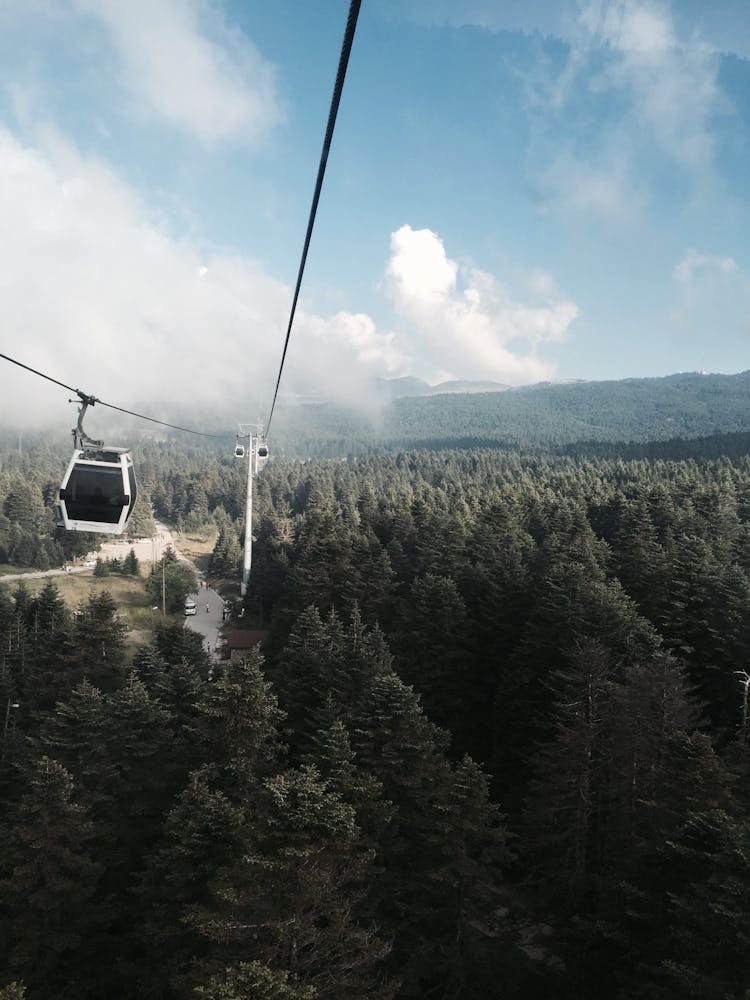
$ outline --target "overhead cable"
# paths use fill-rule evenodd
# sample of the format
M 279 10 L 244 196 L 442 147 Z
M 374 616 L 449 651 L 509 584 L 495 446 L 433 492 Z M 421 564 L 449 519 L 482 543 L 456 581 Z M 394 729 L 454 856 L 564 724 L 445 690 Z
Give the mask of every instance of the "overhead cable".
M 98 404 L 125 414 L 166 427 L 196 435 L 212 438 L 218 438 L 226 436 L 213 434 L 173 424 L 108 403 L 98 398 L 66 384 L 15 359 L 0 352 L 0 358 L 8 361 L 77 395 L 82 401 L 86 401 L 90 405 Z
M 351 0 L 329 115 L 307 229 L 286 334 L 282 355 L 272 403 L 266 427 L 266 439 L 269 432 L 277 397 L 301 285 L 324 177 L 335 124 L 361 4 L 361 0 Z

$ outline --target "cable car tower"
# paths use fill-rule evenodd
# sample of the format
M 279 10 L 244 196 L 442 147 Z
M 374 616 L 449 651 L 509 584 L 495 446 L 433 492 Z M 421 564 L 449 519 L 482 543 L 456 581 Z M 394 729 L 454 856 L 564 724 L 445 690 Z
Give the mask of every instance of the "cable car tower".
M 262 470 L 268 460 L 269 452 L 265 437 L 261 433 L 262 424 L 240 424 L 236 440 L 234 452 L 235 458 L 242 459 L 246 457 L 248 462 L 247 479 L 245 525 L 242 578 L 241 583 L 241 596 L 245 597 L 247 592 L 252 560 L 252 504 L 253 498 L 252 489 L 253 479 L 256 473 Z M 247 441 L 247 449 L 244 445 L 242 441 Z

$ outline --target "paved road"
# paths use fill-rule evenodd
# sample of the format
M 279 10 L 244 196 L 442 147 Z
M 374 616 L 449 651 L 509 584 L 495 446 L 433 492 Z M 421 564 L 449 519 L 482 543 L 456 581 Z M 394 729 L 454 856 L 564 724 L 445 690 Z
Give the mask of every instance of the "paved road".
M 220 637 L 220 631 L 223 620 L 224 601 L 218 593 L 210 588 L 201 587 L 198 592 L 189 595 L 196 603 L 197 611 L 195 615 L 185 617 L 185 626 L 202 635 L 205 647 L 210 654 L 215 657 Z

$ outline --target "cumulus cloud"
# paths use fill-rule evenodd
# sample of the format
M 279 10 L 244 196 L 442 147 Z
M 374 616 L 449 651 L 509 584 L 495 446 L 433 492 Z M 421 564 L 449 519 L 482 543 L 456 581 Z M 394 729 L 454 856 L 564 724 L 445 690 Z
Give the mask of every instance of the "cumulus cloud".
M 415 230 L 406 224 L 391 235 L 391 255 L 386 268 L 385 285 L 405 334 L 417 373 L 429 378 L 431 369 L 434 377 L 489 379 L 516 384 L 538 381 L 552 376 L 555 367 L 538 356 L 537 349 L 541 344 L 559 342 L 567 337 L 570 326 L 580 313 L 575 303 L 559 297 L 549 276 L 544 280 L 536 273 L 536 291 L 548 300 L 529 305 L 515 301 L 491 274 L 449 259 L 440 236 L 429 230 Z
M 226 413 L 238 401 L 248 404 L 254 418 L 261 404 L 271 402 L 291 300 L 290 287 L 274 279 L 255 261 L 169 237 L 137 194 L 105 163 L 83 155 L 57 135 L 49 134 L 44 148 L 25 146 L 9 132 L 0 130 L 0 287 L 3 299 L 2 352 L 59 380 L 122 407 L 139 410 L 145 400 L 187 405 L 211 404 L 215 412 Z M 295 326 L 282 391 L 308 393 L 344 382 L 347 393 L 356 392 L 358 381 L 396 371 L 402 361 L 393 334 L 379 334 L 371 318 L 342 312 L 326 319 L 301 311 Z M 4 362 L 0 368 L 0 415 L 30 425 L 53 418 L 66 426 L 71 417 L 64 392 Z
M 673 269 L 673 278 L 684 285 L 693 283 L 697 275 L 728 275 L 738 271 L 738 266 L 733 258 L 707 254 L 701 254 L 691 248 Z
M 140 113 L 148 112 L 209 144 L 224 140 L 257 141 L 280 120 L 281 114 L 275 91 L 273 70 L 250 42 L 222 20 L 216 8 L 201 0 L 159 0 L 158 4 L 145 0 L 71 0 L 77 10 L 98 20 L 108 33 L 120 63 L 122 82 Z

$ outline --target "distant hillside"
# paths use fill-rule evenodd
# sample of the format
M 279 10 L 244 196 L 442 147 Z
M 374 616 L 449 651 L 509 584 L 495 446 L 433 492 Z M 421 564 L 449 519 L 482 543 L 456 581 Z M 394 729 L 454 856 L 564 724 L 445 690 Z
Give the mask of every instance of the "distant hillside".
M 451 380 L 432 385 L 421 379 L 409 376 L 393 379 L 379 379 L 377 383 L 380 395 L 388 399 L 455 393 L 473 393 L 496 392 L 508 390 L 510 386 L 492 381 Z
M 642 442 L 687 439 L 750 430 L 750 371 L 734 375 L 677 374 L 661 378 L 537 385 L 507 391 L 434 393 L 434 386 L 426 394 L 395 397 L 377 422 L 349 409 L 327 405 L 290 408 L 278 413 L 276 431 L 279 446 L 288 454 L 363 454 L 417 447 L 489 446 L 533 448 L 566 446 L 580 442 Z

